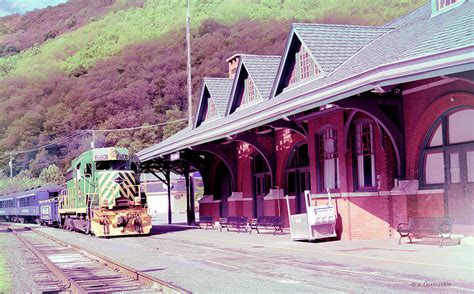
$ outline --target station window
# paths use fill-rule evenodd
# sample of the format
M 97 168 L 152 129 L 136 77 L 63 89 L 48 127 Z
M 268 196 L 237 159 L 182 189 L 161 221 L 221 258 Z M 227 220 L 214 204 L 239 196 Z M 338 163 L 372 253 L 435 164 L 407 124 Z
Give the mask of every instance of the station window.
M 339 178 L 338 174 L 339 170 L 338 151 L 337 146 L 337 132 L 332 128 L 328 128 L 323 131 L 319 136 L 319 150 L 318 148 L 319 156 L 320 184 L 320 191 L 323 192 L 327 191 L 327 189 L 339 189 Z
M 244 89 L 243 96 L 241 100 L 241 105 L 248 104 L 255 101 L 260 98 L 258 98 L 258 96 L 255 85 L 252 79 L 248 76 L 244 81 Z
M 471 128 L 474 124 L 474 109 L 470 108 L 450 112 L 440 117 L 435 123 L 428 135 L 426 144 L 422 152 L 421 159 L 421 177 L 423 185 L 429 188 L 444 187 L 447 178 L 450 184 L 458 184 L 464 182 L 474 182 L 474 133 Z M 448 167 L 447 174 L 445 172 L 445 167 Z
M 375 162 L 374 141 L 374 137 L 373 124 L 365 122 L 363 123 L 359 123 L 355 125 L 355 142 L 354 149 L 355 147 L 356 167 L 357 185 L 358 189 L 362 189 L 371 188 L 375 187 L 376 183 L 375 178 Z
M 317 75 L 320 73 L 319 69 L 311 56 L 309 52 L 304 46 L 300 44 L 299 48 L 295 53 L 294 61 L 291 67 L 290 76 L 289 80 L 288 85 L 291 85 L 298 82 Z
M 436 15 L 449 10 L 458 6 L 465 2 L 465 0 L 432 0 L 432 15 Z
M 205 119 L 206 120 L 214 118 L 217 116 L 217 112 L 215 104 L 211 99 L 210 96 L 207 101 L 207 109 Z

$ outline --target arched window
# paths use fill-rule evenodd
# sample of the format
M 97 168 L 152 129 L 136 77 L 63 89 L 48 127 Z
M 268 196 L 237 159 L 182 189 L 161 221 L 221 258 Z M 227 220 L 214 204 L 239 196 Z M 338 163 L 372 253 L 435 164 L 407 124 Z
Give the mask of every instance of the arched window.
M 454 184 L 463 182 L 474 183 L 474 132 L 473 128 L 474 124 L 474 109 L 470 108 L 450 112 L 438 118 L 428 134 L 421 158 L 421 167 L 420 171 L 421 175 L 422 185 L 429 188 L 443 187 L 446 183 Z M 445 174 L 445 166 L 448 167 L 448 174 Z
M 271 174 L 267 163 L 265 159 L 262 154 L 258 153 L 253 157 L 252 164 L 253 186 L 254 199 L 253 216 L 256 217 L 263 216 L 263 198 L 269 193 L 271 186 Z
M 376 187 L 375 164 L 374 130 L 373 122 L 369 121 L 356 122 L 354 129 L 355 131 L 354 142 L 355 170 L 357 189 L 358 190 L 372 189 Z
M 332 190 L 339 188 L 339 163 L 338 159 L 337 138 L 337 133 L 335 129 L 331 128 L 327 128 L 319 134 L 318 139 L 319 142 L 317 151 L 319 155 L 318 167 L 319 175 L 319 192 L 326 192 L 328 188 Z
M 286 189 L 287 193 L 291 196 L 296 196 L 296 205 L 297 213 L 304 212 L 303 208 L 305 207 L 303 194 L 305 190 L 310 190 L 310 170 L 309 166 L 308 145 L 306 144 L 302 144 L 294 147 L 289 159 L 287 167 L 287 184 Z

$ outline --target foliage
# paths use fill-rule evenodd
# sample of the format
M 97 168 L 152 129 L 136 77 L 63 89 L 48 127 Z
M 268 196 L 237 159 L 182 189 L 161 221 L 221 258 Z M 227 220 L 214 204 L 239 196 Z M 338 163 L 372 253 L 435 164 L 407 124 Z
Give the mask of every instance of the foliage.
M 39 176 L 39 179 L 44 183 L 59 184 L 63 184 L 65 181 L 63 174 L 59 168 L 54 164 L 52 164 L 42 170 Z
M 116 0 L 113 10 L 121 9 L 76 30 L 50 39 L 43 44 L 6 58 L 0 58 L 0 76 L 3 69 L 5 76 L 0 81 L 0 155 L 7 151 L 28 149 L 68 136 L 66 140 L 39 151 L 16 155 L 15 161 L 15 173 L 27 168 L 36 176 L 49 163 L 54 162 L 62 171 L 68 166 L 72 158 L 89 148 L 92 132 L 75 132 L 79 130 L 124 128 L 166 122 L 187 116 L 186 72 L 183 23 L 184 13 L 183 1 L 148 1 L 143 8 L 130 7 L 126 0 Z M 370 0 L 371 1 L 261 0 L 227 1 L 193 1 L 192 63 L 194 111 L 196 105 L 203 76 L 226 77 L 227 65 L 224 60 L 235 53 L 264 54 L 281 54 L 286 40 L 291 19 L 304 20 L 322 20 L 330 15 L 339 22 L 364 23 L 363 17 L 367 16 L 367 24 L 381 23 L 410 9 L 419 2 Z M 136 152 L 169 136 L 184 126 L 186 122 L 123 132 L 96 132 L 96 142 L 101 146 L 125 146 Z M 372 11 L 377 11 L 378 18 L 371 16 Z M 6 172 L 7 165 L 2 165 Z
M 20 58 L 13 61 L 8 61 L 9 57 L 0 64 L 14 64 L 7 72 L 11 75 L 22 75 L 47 76 L 50 72 L 65 71 L 70 73 L 81 67 L 90 68 L 99 61 L 119 53 L 125 48 L 130 45 L 158 38 L 176 29 L 184 26 L 185 21 L 185 1 L 177 0 L 162 1 L 156 0 L 148 0 L 142 8 L 131 8 L 110 13 L 101 18 L 75 30 L 47 42 L 36 50 L 32 49 L 22 52 Z M 236 1 L 222 0 L 208 1 L 193 1 L 191 6 L 192 26 L 196 28 L 207 19 L 215 19 L 226 24 L 230 24 L 242 19 L 267 20 L 275 19 L 280 20 L 294 19 L 300 21 L 312 21 L 365 24 L 381 24 L 424 3 L 425 0 L 410 1 L 406 0 L 364 0 L 350 1 L 322 0 L 248 0 Z M 42 31 L 42 39 L 49 30 Z M 61 33 L 61 28 L 57 29 L 52 28 Z
M 0 194 L 12 193 L 38 187 L 44 184 L 40 179 L 31 177 L 31 175 L 26 171 L 12 178 L 0 178 Z
M 142 6 L 144 2 L 140 1 L 109 0 L 105 1 L 72 0 L 62 4 L 42 9 L 30 11 L 23 15 L 14 15 L 6 17 L 0 19 L 0 36 L 0 57 L 17 53 L 22 50 L 30 48 L 36 44 L 40 44 L 49 39 L 74 30 L 85 25 L 95 19 L 97 19 L 108 13 L 136 6 Z M 14 48 L 18 51 L 6 50 L 1 50 L 2 46 L 4 48 Z M 128 5 L 123 4 L 128 1 Z

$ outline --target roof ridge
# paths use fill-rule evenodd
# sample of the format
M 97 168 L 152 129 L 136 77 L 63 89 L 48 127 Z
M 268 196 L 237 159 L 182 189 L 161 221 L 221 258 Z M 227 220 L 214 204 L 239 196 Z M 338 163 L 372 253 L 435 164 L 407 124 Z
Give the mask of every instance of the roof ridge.
M 341 24 L 334 24 L 314 23 L 308 23 L 299 22 L 295 23 L 292 23 L 292 26 L 298 25 L 309 26 L 318 26 L 337 27 L 344 27 L 359 28 L 363 28 L 382 29 L 388 29 L 391 27 L 383 26 L 377 26 L 361 25 Z
M 216 77 L 205 77 L 203 78 L 204 80 L 209 79 L 215 79 L 230 80 L 234 80 L 232 78 L 228 78 Z
M 239 54 L 240 56 L 245 57 L 275 57 L 280 58 L 283 56 L 277 55 L 266 55 L 250 54 Z

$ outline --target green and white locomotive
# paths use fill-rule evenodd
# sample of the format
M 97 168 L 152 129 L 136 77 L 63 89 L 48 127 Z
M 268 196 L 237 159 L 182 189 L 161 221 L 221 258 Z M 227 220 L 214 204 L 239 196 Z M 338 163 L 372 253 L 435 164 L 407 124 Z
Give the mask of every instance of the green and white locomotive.
M 59 199 L 58 210 L 63 228 L 83 231 L 87 233 L 92 233 L 100 237 L 106 236 L 139 235 L 149 234 L 151 227 L 151 218 L 147 212 L 146 203 L 146 195 L 139 185 L 138 161 L 133 159 L 126 148 L 96 148 L 83 153 L 73 161 L 67 173 L 67 189 L 61 192 Z

